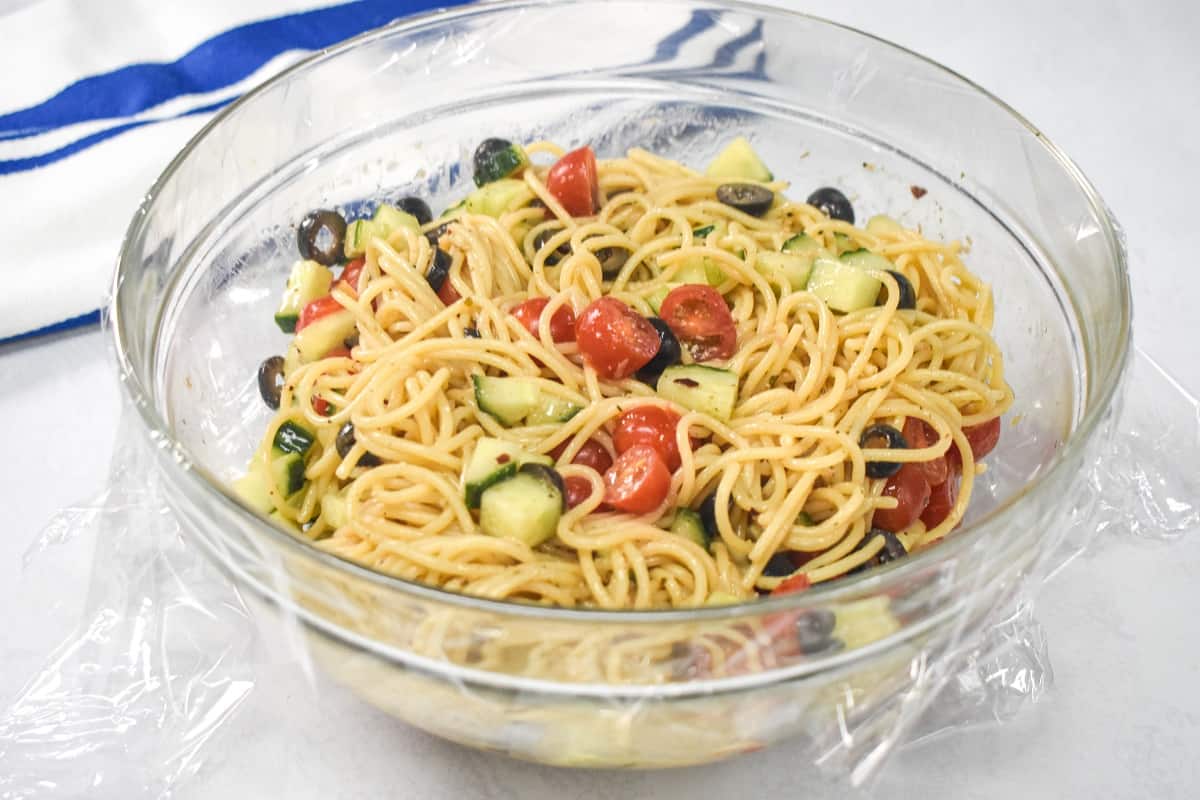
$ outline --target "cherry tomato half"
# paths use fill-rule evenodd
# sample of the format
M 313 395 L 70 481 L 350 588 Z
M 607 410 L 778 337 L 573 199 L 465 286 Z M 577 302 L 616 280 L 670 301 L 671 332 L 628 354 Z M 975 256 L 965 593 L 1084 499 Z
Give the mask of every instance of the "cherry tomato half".
M 303 307 L 298 319 L 295 330 L 299 332 L 313 322 L 324 317 L 342 310 L 343 306 L 329 294 L 310 302 Z
M 950 460 L 950 470 L 947 480 L 937 486 L 932 487 L 928 503 L 920 516 L 927 530 L 932 529 L 939 525 L 949 516 L 956 504 L 959 492 L 961 475 L 961 464 L 955 460 Z
M 660 342 L 659 335 L 651 323 L 623 302 L 613 297 L 601 297 L 591 303 L 580 313 L 575 326 L 576 339 L 584 359 L 602 378 L 621 379 L 628 377 L 647 364 L 657 353 Z
M 572 217 L 592 216 L 600 204 L 598 173 L 595 156 L 590 146 L 584 146 L 563 155 L 550 169 L 547 175 L 546 184 L 548 190 Z
M 662 458 L 671 472 L 677 470 L 681 463 L 681 457 L 676 440 L 676 433 L 681 417 L 672 410 L 653 405 L 640 405 L 627 410 L 618 419 L 613 437 L 613 443 L 617 453 L 621 454 L 636 445 L 647 445 L 653 448 Z
M 801 592 L 807 590 L 811 585 L 810 580 L 806 574 L 802 573 L 798 573 L 789 577 L 776 586 L 771 592 L 771 596 L 775 596 Z
M 572 459 L 572 464 L 588 467 L 603 475 L 613 464 L 613 458 L 600 442 L 594 439 L 588 439 Z M 556 461 L 560 459 L 568 444 L 569 440 L 559 445 L 549 453 Z
M 635 445 L 618 456 L 614 465 L 605 473 L 606 492 L 605 501 L 618 510 L 636 514 L 645 514 L 659 507 L 668 494 L 670 483 L 670 473 L 666 464 L 656 450 L 647 445 Z
M 895 532 L 903 530 L 911 525 L 921 516 L 930 500 L 931 488 L 925 476 L 923 464 L 912 463 L 905 465 L 894 475 L 889 478 L 882 492 L 884 496 L 892 497 L 897 500 L 897 507 L 892 509 L 876 508 L 872 520 L 872 526 L 888 531 Z
M 461 296 L 454 287 L 449 280 L 446 280 L 438 290 L 437 295 L 442 302 L 447 306 L 451 305 L 461 299 Z
M 510 313 L 535 337 L 539 337 L 539 323 L 542 313 L 548 304 L 550 299 L 543 297 L 535 297 L 524 302 L 512 309 Z M 550 320 L 551 334 L 552 340 L 557 343 L 575 341 L 575 317 L 573 309 L 569 306 L 565 305 L 558 309 Z
M 732 316 L 722 296 L 710 286 L 694 284 L 685 284 L 670 291 L 660 306 L 660 316 L 679 340 L 687 347 L 696 361 L 731 358 L 736 348 L 736 330 Z
M 974 458 L 977 462 L 982 459 L 992 451 L 998 442 L 1001 431 L 1001 419 L 997 417 L 986 422 L 973 426 L 966 427 L 962 430 L 971 446 Z
M 936 444 L 939 438 L 935 429 L 923 420 L 915 417 L 908 417 L 905 422 L 902 433 L 910 448 L 915 449 L 923 449 Z M 930 486 L 937 485 L 945 481 L 948 475 L 949 468 L 945 456 L 940 456 L 931 460 L 917 464 L 923 472 L 926 480 Z
M 592 492 L 592 485 L 589 480 L 581 476 L 570 476 L 564 479 L 564 486 L 565 500 L 568 508 L 573 508 L 588 499 Z
M 316 413 L 321 416 L 331 416 L 332 406 L 327 400 L 319 396 L 313 397 L 313 408 Z
M 359 287 L 359 280 L 363 269 L 365 265 L 365 260 L 361 258 L 348 262 L 340 275 L 338 282 L 346 284 L 351 293 L 357 295 Z

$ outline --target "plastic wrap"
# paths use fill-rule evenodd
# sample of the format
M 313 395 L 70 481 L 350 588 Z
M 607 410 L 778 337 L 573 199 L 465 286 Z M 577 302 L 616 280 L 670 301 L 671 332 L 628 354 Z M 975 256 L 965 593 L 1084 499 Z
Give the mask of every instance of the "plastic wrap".
M 158 480 L 150 445 L 132 429 L 136 422 L 126 414 L 107 489 L 90 503 L 62 510 L 46 527 L 26 557 L 29 582 L 47 582 L 66 548 L 94 550 L 91 586 L 80 622 L 0 716 L 0 795 L 12 798 L 81 796 L 97 786 L 124 798 L 169 796 L 207 760 L 237 744 L 218 735 L 259 682 L 265 658 L 257 646 L 262 632 L 234 584 L 197 545 L 185 537 Z M 867 781 L 896 747 L 970 726 L 1007 721 L 1046 692 L 1054 680 L 1044 633 L 1033 614 L 1035 597 L 1044 580 L 1089 546 L 1100 547 L 1112 536 L 1177 537 L 1200 526 L 1198 475 L 1183 468 L 1200 442 L 1200 406 L 1147 356 L 1137 353 L 1123 409 L 1110 423 L 1111 439 L 1072 504 L 1071 523 L 1060 540 L 975 630 L 903 655 L 909 664 L 905 679 L 863 706 L 850 694 L 835 703 L 843 724 L 801 734 L 776 746 L 793 749 L 795 760 L 815 762 L 836 778 L 858 784 Z M 312 638 L 287 636 L 294 650 L 286 660 L 299 675 L 309 674 Z M 803 714 L 804 709 L 773 708 L 773 715 Z M 521 736 L 520 726 L 509 726 L 503 736 Z M 643 702 L 637 712 L 651 713 L 650 703 Z
M 554 765 L 659 766 L 701 763 L 775 745 L 796 765 L 815 765 L 841 784 L 866 785 L 898 747 L 970 726 L 1007 720 L 1045 693 L 1054 680 L 1045 638 L 1033 612 L 1040 587 L 1080 554 L 1117 536 L 1173 538 L 1198 525 L 1197 403 L 1141 352 L 1121 379 L 1129 317 L 1123 248 L 1109 216 L 1062 156 L 1005 109 L 937 66 L 850 31 L 747 7 L 730 11 L 672 3 L 613 12 L 613 2 L 560 6 L 533 2 L 464 12 L 436 31 L 395 29 L 291 72 L 232 111 L 182 156 L 152 192 L 126 240 L 115 302 L 122 371 L 130 398 L 107 492 L 55 519 L 29 555 L 29 584 L 50 585 L 66 550 L 95 553 L 87 601 L 77 626 L 0 717 L 0 792 L 10 797 L 167 796 L 242 743 L 225 734 L 240 707 L 283 673 L 320 693 L 340 683 L 343 714 L 366 716 L 370 705 L 446 738 Z M 344 205 L 412 184 L 438 206 L 462 190 L 463 130 L 502 130 L 516 137 L 590 141 L 607 152 L 638 145 L 698 163 L 733 133 L 752 136 L 765 157 L 811 182 L 834 175 L 859 201 L 938 237 L 972 236 L 971 266 L 996 286 L 996 338 L 1014 357 L 1006 365 L 1018 397 L 1014 421 L 974 492 L 967 535 L 951 537 L 928 553 L 827 590 L 654 620 L 653 614 L 588 618 L 467 600 L 396 584 L 303 547 L 215 490 L 243 468 L 265 417 L 252 377 L 294 236 L 279 225 L 321 202 Z M 832 615 L 842 651 L 777 653 L 754 632 L 814 611 Z M 533 48 L 522 34 L 558 25 L 603 30 L 623 47 L 593 47 L 584 80 L 560 74 L 563 40 L 539 33 Z M 294 761 L 318 746 L 296 728 Z M 359 80 L 364 91 L 344 92 L 346 78 Z M 698 644 L 721 663 L 701 664 Z M 451 114 L 433 101 L 461 100 Z M 557 80 L 577 90 L 546 91 Z M 918 182 L 929 198 L 914 205 Z

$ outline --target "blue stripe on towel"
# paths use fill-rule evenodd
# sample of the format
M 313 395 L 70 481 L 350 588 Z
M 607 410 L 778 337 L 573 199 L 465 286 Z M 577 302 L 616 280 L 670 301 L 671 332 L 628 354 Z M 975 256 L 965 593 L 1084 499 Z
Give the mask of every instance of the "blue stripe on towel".
M 271 59 L 290 50 L 316 50 L 384 24 L 400 16 L 455 2 L 432 0 L 357 0 L 345 4 L 244 24 L 208 39 L 174 62 L 136 64 L 77 81 L 39 105 L 0 115 L 0 139 L 25 138 L 73 124 L 135 115 L 177 97 L 211 92 L 234 84 L 253 74 Z

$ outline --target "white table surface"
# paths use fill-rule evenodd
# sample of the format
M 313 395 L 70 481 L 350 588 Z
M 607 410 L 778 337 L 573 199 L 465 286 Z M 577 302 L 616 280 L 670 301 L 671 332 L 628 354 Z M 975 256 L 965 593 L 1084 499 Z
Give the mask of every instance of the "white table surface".
M 1200 393 L 1194 250 L 1196 191 L 1200 153 L 1200 55 L 1200 5 L 1191 0 L 1068 2 L 1017 0 L 985 4 L 940 0 L 810 1 L 805 10 L 874 32 L 939 60 L 995 92 L 1040 125 L 1088 174 L 1126 228 L 1132 258 L 1138 342 L 1171 369 L 1192 394 Z M 1052 695 L 1005 726 L 975 730 L 902 751 L 890 761 L 874 796 L 976 800 L 1020 797 L 1195 798 L 1200 792 L 1200 626 L 1197 613 L 1200 535 L 1170 544 L 1116 538 L 1075 564 L 1045 590 L 1037 612 L 1048 633 L 1056 678 Z M 550 798 L 840 797 L 796 767 L 785 745 L 722 765 L 657 773 L 577 772 L 521 764 L 439 741 L 360 706 L 327 684 L 313 689 L 290 667 L 265 670 L 246 705 L 215 745 L 215 755 L 177 797 L 401 798 Z M 0 347 L 0 417 L 5 451 L 0 459 L 0 496 L 8 521 L 0 539 L 0 644 L 0 707 L 6 706 L 25 678 L 65 631 L 86 584 L 86 551 L 61 568 L 54 601 L 32 605 L 21 571 L 21 555 L 56 508 L 86 498 L 102 486 L 119 416 L 118 390 L 107 354 L 107 335 L 93 330 Z

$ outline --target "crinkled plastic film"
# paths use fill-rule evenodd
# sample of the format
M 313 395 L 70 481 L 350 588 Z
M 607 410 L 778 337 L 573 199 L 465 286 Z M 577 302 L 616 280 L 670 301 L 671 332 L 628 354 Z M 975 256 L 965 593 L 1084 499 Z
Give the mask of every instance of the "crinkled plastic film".
M 965 608 L 942 631 L 884 649 L 827 675 L 763 686 L 729 699 L 722 692 L 685 699 L 649 695 L 542 705 L 536 692 L 499 692 L 466 679 L 442 680 L 407 671 L 309 627 L 293 638 L 295 670 L 306 670 L 310 658 L 336 680 L 356 688 L 366 701 L 437 732 L 501 751 L 512 749 L 562 764 L 611 763 L 614 747 L 645 754 L 663 746 L 637 736 L 641 726 L 659 736 L 666 724 L 692 749 L 713 733 L 706 721 L 721 720 L 719 756 L 774 742 L 854 785 L 866 782 L 896 747 L 973 725 L 1006 721 L 1042 695 L 1054 681 L 1044 634 L 1032 612 L 1042 582 L 1087 546 L 1101 546 L 1110 535 L 1174 538 L 1200 525 L 1197 477 L 1180 468 L 1200 438 L 1200 407 L 1149 358 L 1137 352 L 1125 404 L 1098 439 L 1095 463 L 1070 501 L 1069 522 L 1021 577 L 1004 576 L 1006 585 L 987 607 Z M 61 511 L 47 526 L 26 557 L 29 580 L 45 578 L 63 548 L 95 547 L 91 586 L 79 627 L 63 641 L 0 717 L 0 789 L 6 797 L 75 797 L 100 784 L 121 797 L 165 797 L 231 743 L 219 734 L 256 686 L 258 624 L 287 624 L 272 609 L 257 624 L 233 581 L 196 542 L 188 540 L 162 489 L 152 446 L 127 414 L 107 489 L 90 503 Z M 284 590 L 296 588 L 285 567 L 275 576 Z M 347 596 L 328 592 L 325 601 L 347 604 Z
M 107 490 L 89 504 L 60 513 L 29 552 L 30 584 L 47 582 L 67 552 L 93 552 L 92 575 L 79 623 L 0 716 L 0 795 L 15 797 L 169 796 L 234 743 L 221 733 L 282 658 L 315 687 L 326 677 L 348 688 L 358 709 L 372 705 L 446 738 L 554 765 L 661 767 L 709 761 L 773 745 L 849 784 L 865 785 L 899 746 L 973 725 L 1006 721 L 1043 694 L 1054 680 L 1044 636 L 1033 612 L 1039 587 L 1086 549 L 1118 536 L 1171 539 L 1200 525 L 1198 475 L 1186 471 L 1200 442 L 1198 404 L 1140 350 L 1081 451 L 1064 439 L 1118 376 L 1123 333 L 1124 251 L 1110 219 L 1060 157 L 1009 112 L 934 65 L 853 32 L 757 9 L 638 3 L 624 13 L 613 3 L 479 7 L 441 31 L 399 29 L 289 75 L 232 112 L 172 168 L 130 230 L 114 304 L 128 403 Z M 371 198 L 423 175 L 420 191 L 438 206 L 463 194 L 461 129 L 509 130 L 516 120 L 534 121 L 511 136 L 593 142 L 606 153 L 637 145 L 697 163 L 735 132 L 750 135 L 769 163 L 836 174 L 861 206 L 889 211 L 934 237 L 973 237 L 968 263 L 997 286 L 997 339 L 1008 354 L 1019 406 L 975 491 L 970 530 L 916 557 L 829 590 L 660 620 L 651 615 L 587 616 L 472 602 L 392 582 L 311 551 L 214 491 L 206 476 L 226 486 L 245 462 L 266 418 L 252 380 L 259 343 L 294 245 L 279 220 L 297 219 L 319 196 L 339 205 Z M 594 46 L 582 95 L 532 92 L 420 116 L 436 99 L 505 90 L 523 80 L 558 80 L 555 36 L 529 47 L 521 32 L 564 24 L 603 32 L 627 49 Z M 425 149 L 397 147 L 381 115 L 399 109 L 420 117 L 411 134 Z M 774 632 L 803 626 L 810 639 L 799 649 L 780 648 Z M 375 92 L 343 92 L 346 79 L 366 81 L 395 100 L 382 109 Z M 319 149 L 365 130 L 373 133 L 333 153 Z M 287 643 L 287 654 L 263 652 L 267 633 Z M 203 227 L 232 208 L 238 212 L 213 231 Z M 1060 272 L 1049 275 L 1033 253 L 1042 251 Z M 929 191 L 922 205 L 913 204 L 915 180 Z M 1050 485 L 1041 473 L 1060 463 Z M 812 149 L 798 160 L 796 140 Z

